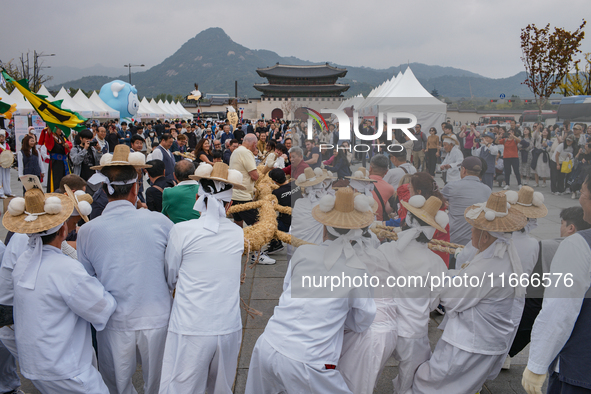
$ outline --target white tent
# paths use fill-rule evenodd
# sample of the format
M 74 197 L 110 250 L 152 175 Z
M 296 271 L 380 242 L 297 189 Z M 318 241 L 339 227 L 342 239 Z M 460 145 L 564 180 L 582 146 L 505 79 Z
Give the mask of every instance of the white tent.
M 159 115 L 153 110 L 147 101 L 144 97 L 140 102 L 139 106 L 138 111 L 135 116 L 136 117 L 142 119 L 158 119 Z
M 186 110 L 181 103 L 177 101 L 175 104 L 175 107 L 179 109 L 179 110 L 182 115 L 183 119 L 190 120 L 194 119 L 193 118 L 193 114 Z
M 166 110 L 167 110 L 176 118 L 180 118 L 183 116 L 179 113 L 178 109 L 174 108 L 167 100 L 164 104 Z
M 43 84 L 39 90 L 38 90 L 37 94 L 43 95 L 46 96 L 48 100 L 52 101 L 56 100 L 55 99 L 44 85 Z
M 163 100 L 160 100 L 156 103 L 150 100 L 150 102 L 153 107 L 155 106 L 161 110 L 166 116 L 166 118 L 174 118 L 175 116 L 175 114 L 171 113 L 169 109 L 167 108 L 166 107 L 162 101 Z
M 111 119 L 119 119 L 120 117 L 120 112 L 112 108 L 105 103 L 99 96 L 96 92 L 93 92 L 89 100 L 94 105 L 98 108 L 105 112 L 106 116 L 106 118 Z
M 15 88 L 11 94 L 5 100 L 3 95 L 3 101 L 4 101 L 10 104 L 15 104 L 17 105 L 15 113 L 12 115 L 26 115 L 34 113 L 35 111 L 31 104 L 27 101 L 19 90 Z
M 392 92 L 400 81 L 403 76 L 400 71 L 397 76 L 392 78 L 375 89 L 372 96 L 368 96 L 366 100 L 358 105 L 358 110 L 366 109 L 360 112 L 361 115 L 366 115 L 370 113 L 369 108 L 378 103 L 381 99 L 385 97 L 389 97 L 388 94 Z
M 108 111 L 99 106 L 88 98 L 81 90 L 77 90 L 79 91 L 73 96 L 73 100 L 77 103 L 83 107 L 87 108 L 92 111 L 93 115 L 92 116 L 93 119 L 109 119 L 110 117 Z
M 145 97 L 140 101 L 141 105 L 151 113 L 155 115 L 156 119 L 163 119 L 167 116 L 166 115 L 159 107 L 154 107 Z
M 159 106 L 154 99 L 151 99 L 149 102 L 150 106 L 153 108 L 156 113 L 161 114 L 162 114 L 162 118 L 169 118 L 171 117 L 169 113 Z
M 384 113 L 405 112 L 414 115 L 417 119 L 417 123 L 421 124 L 423 130 L 427 130 L 432 126 L 438 126 L 446 120 L 447 112 L 447 104 L 432 96 L 418 81 L 409 67 L 401 77 L 399 81 L 396 77 L 396 84 L 387 92 L 387 96 L 378 99 L 364 108 L 365 115 L 377 116 L 380 113 Z
M 61 106 L 63 109 L 67 109 L 76 112 L 81 116 L 85 118 L 92 118 L 93 115 L 92 110 L 83 106 L 72 99 L 63 86 L 55 97 L 56 100 L 63 100 Z

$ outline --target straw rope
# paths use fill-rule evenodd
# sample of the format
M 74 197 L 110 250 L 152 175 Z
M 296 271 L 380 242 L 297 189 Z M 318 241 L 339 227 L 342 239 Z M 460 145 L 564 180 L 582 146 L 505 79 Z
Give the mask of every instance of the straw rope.
M 447 242 L 442 240 L 432 239 L 428 244 L 429 249 L 435 251 L 447 253 L 452 255 L 456 253 L 456 249 L 461 249 L 465 247 L 456 243 Z M 388 239 L 396 241 L 399 238 L 393 227 L 386 226 L 378 224 L 370 229 L 375 233 L 378 238 L 384 239 Z

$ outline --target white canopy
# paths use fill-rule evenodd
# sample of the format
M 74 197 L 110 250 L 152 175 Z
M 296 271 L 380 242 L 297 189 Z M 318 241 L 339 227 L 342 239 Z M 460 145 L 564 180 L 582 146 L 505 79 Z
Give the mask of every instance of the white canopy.
M 166 110 L 167 110 L 176 118 L 180 118 L 183 116 L 179 113 L 178 109 L 174 108 L 173 107 L 168 101 L 166 101 L 164 102 L 164 106 Z
M 56 100 L 63 100 L 61 106 L 63 109 L 67 109 L 76 112 L 80 115 L 85 118 L 92 118 L 93 115 L 92 110 L 83 106 L 72 99 L 63 86 L 55 97 Z
M 447 119 L 447 104 L 432 96 L 418 81 L 409 66 L 402 76 L 398 76 L 394 83 L 390 83 L 390 88 L 384 92 L 385 96 L 381 97 L 376 97 L 371 103 L 367 101 L 361 114 L 365 116 L 375 116 L 379 113 L 405 112 L 413 114 L 417 119 L 417 121 L 425 131 L 432 126 L 438 126 Z
M 35 112 L 35 111 L 31 104 L 27 101 L 25 99 L 18 89 L 15 88 L 11 94 L 4 99 L 4 96 L 2 96 L 4 101 L 10 104 L 15 104 L 17 105 L 15 113 L 12 115 L 27 115 Z
M 99 96 L 96 92 L 93 92 L 89 100 L 91 102 L 98 108 L 99 108 L 106 113 L 106 117 L 110 119 L 119 119 L 120 117 L 120 112 L 112 108 L 105 103 Z
M 73 96 L 73 100 L 77 103 L 83 107 L 87 108 L 93 112 L 92 118 L 97 119 L 109 119 L 110 117 L 108 112 L 89 99 L 81 90 L 77 90 L 79 91 Z
M 43 95 L 47 97 L 47 99 L 51 101 L 55 100 L 55 99 L 50 93 L 47 88 L 46 88 L 43 84 L 39 90 L 38 90 L 37 94 Z
M 137 114 L 136 112 L 136 117 L 143 119 L 158 119 L 161 115 L 154 111 L 154 110 L 149 104 L 145 97 L 140 101 L 140 102 Z
M 193 114 L 186 110 L 181 103 L 177 101 L 175 104 L 175 107 L 179 109 L 180 113 L 183 114 L 183 119 L 190 120 L 194 119 L 193 118 Z
M 164 105 L 164 104 L 161 99 L 156 103 L 153 98 L 150 102 L 151 106 L 160 109 L 160 112 L 164 113 L 166 118 L 173 118 L 175 115 L 171 113 L 170 112 Z

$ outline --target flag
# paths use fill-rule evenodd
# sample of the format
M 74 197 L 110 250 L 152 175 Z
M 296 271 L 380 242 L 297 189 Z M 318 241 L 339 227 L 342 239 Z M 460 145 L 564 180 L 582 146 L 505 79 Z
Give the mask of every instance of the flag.
M 53 131 L 58 126 L 68 137 L 70 133 L 70 129 L 80 131 L 85 129 L 84 123 L 86 119 L 82 117 L 77 113 L 66 109 L 62 109 L 61 106 L 63 100 L 59 100 L 51 102 L 45 96 L 33 93 L 29 88 L 28 81 L 24 79 L 16 81 L 7 74 L 3 69 L 1 74 L 7 82 L 11 82 L 23 95 L 41 117 Z
M 0 102 L 0 115 L 3 115 L 5 118 L 10 119 L 12 118 L 12 114 L 16 111 L 16 104 L 8 104 L 1 101 Z

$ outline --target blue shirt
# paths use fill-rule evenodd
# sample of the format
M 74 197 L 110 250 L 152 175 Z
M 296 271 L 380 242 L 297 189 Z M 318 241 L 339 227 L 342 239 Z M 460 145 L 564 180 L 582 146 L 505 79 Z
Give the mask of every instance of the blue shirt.
M 95 275 L 98 279 L 117 301 L 117 309 L 111 317 L 106 328 L 119 331 L 145 330 L 165 327 L 168 323 L 172 300 L 165 273 L 165 252 L 173 223 L 162 214 L 143 209 L 137 209 L 127 200 L 110 201 L 100 216 L 82 226 L 78 233 L 77 244 L 78 258 L 90 275 Z

